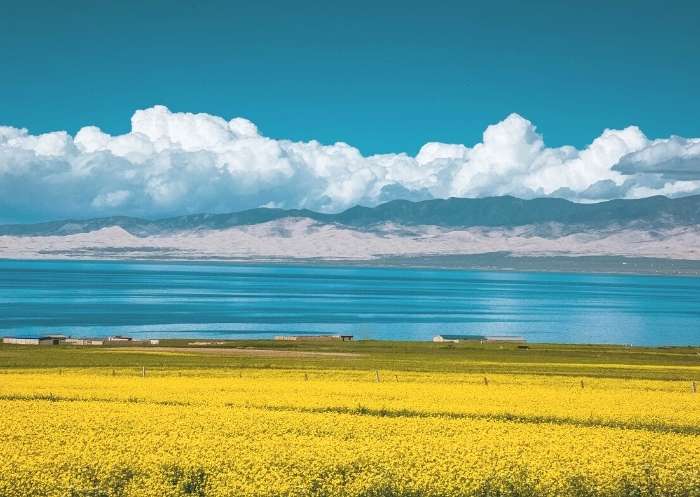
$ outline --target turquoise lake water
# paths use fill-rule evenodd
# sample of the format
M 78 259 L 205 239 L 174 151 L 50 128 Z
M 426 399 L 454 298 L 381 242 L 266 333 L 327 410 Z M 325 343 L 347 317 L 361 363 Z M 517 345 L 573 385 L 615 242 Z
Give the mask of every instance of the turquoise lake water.
M 131 335 L 135 337 L 256 338 L 288 333 L 347 333 L 359 338 L 407 340 L 428 340 L 439 333 L 520 335 L 537 342 L 618 343 L 641 345 L 677 345 L 700 344 L 700 278 L 644 276 L 369 268 L 320 266 L 242 265 L 209 263 L 63 262 L 49 261 L 0 261 L 0 335 L 25 336 L 49 333 L 61 333 L 79 336 Z

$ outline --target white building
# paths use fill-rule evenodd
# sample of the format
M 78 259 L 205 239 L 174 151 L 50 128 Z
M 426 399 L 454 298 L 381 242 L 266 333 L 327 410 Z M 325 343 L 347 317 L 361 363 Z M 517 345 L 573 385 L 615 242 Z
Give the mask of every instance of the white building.
M 283 341 L 331 341 L 335 340 L 344 341 L 352 341 L 354 335 L 281 335 L 279 336 L 274 336 L 274 340 Z
M 440 343 L 458 343 L 461 341 L 481 341 L 485 339 L 485 337 L 480 335 L 469 335 L 447 334 L 439 335 L 433 337 L 432 341 Z
M 485 339 L 487 343 L 525 343 L 528 341 L 524 337 L 520 336 L 498 335 L 488 336 Z
M 3 337 L 3 344 L 28 345 L 58 345 L 65 342 L 66 337 L 62 335 L 47 335 L 49 336 L 33 337 L 20 338 L 14 337 Z
M 79 345 L 98 346 L 103 345 L 103 340 L 98 340 L 86 338 L 66 338 L 65 343 L 72 345 Z

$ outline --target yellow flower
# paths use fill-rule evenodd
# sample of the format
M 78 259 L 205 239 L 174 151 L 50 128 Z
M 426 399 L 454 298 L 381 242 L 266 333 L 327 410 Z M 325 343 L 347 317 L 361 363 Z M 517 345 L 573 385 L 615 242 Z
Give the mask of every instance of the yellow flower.
M 131 497 L 187 496 L 340 496 L 470 496 L 497 495 L 554 497 L 652 495 L 691 497 L 700 496 L 700 401 L 682 382 L 641 380 L 586 379 L 586 389 L 580 389 L 580 378 L 507 375 L 490 377 L 488 386 L 477 375 L 400 372 L 401 381 L 376 383 L 373 372 L 317 371 L 307 381 L 300 371 L 249 370 L 243 378 L 227 371 L 153 372 L 152 376 L 116 375 L 99 370 L 65 371 L 59 375 L 49 371 L 5 372 L 0 385 L 0 497 L 91 495 Z

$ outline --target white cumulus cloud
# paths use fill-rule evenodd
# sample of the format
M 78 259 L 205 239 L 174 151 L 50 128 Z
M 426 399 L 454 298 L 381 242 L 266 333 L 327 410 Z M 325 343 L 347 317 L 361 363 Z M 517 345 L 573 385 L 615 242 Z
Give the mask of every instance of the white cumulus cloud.
M 26 130 L 0 125 L 0 222 L 14 222 L 119 215 L 156 217 L 201 212 L 225 212 L 266 205 L 287 208 L 308 208 L 332 213 L 357 204 L 372 205 L 397 198 L 420 199 L 455 196 L 474 197 L 508 194 L 523 197 L 554 195 L 584 201 L 663 194 L 672 196 L 700 193 L 700 140 L 675 137 L 651 141 L 635 126 L 619 130 L 606 130 L 583 150 L 570 146 L 548 148 L 533 123 L 515 113 L 485 129 L 482 141 L 474 145 L 427 142 L 415 157 L 403 153 L 363 156 L 358 149 L 345 143 L 296 142 L 265 137 L 252 122 L 240 117 L 229 120 L 208 114 L 174 113 L 162 105 L 134 112 L 129 133 L 113 136 L 94 126 L 85 126 L 74 137 L 63 131 L 33 135 Z

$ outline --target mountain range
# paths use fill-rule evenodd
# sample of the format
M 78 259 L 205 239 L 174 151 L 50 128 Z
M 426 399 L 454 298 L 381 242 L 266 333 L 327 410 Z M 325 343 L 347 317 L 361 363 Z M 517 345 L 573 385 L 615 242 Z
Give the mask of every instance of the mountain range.
M 356 206 L 336 214 L 327 214 L 304 209 L 257 208 L 238 212 L 221 214 L 196 214 L 152 220 L 133 217 L 118 216 L 83 220 L 63 220 L 32 224 L 14 224 L 0 225 L 0 236 L 58 236 L 89 232 L 111 227 L 119 227 L 136 236 L 147 236 L 197 230 L 223 230 L 235 227 L 255 225 L 286 219 L 308 219 L 319 223 L 340 225 L 358 229 L 368 229 L 388 223 L 403 226 L 435 226 L 445 228 L 469 228 L 476 227 L 513 228 L 523 226 L 557 224 L 569 232 L 590 229 L 631 226 L 654 229 L 700 225 L 700 195 L 672 199 L 662 196 L 657 196 L 639 199 L 624 199 L 585 204 L 556 198 L 540 198 L 525 200 L 509 196 L 478 198 L 455 198 L 418 201 L 396 200 L 373 207 Z
M 649 267 L 658 267 L 656 260 L 675 260 L 700 261 L 700 195 L 670 199 L 662 196 L 584 204 L 554 198 L 522 199 L 505 196 L 475 199 L 455 198 L 414 202 L 398 200 L 372 207 L 357 206 L 336 214 L 320 213 L 308 210 L 260 208 L 225 214 L 196 214 L 153 220 L 130 217 L 115 217 L 0 226 L 0 258 L 152 259 L 264 261 L 375 261 L 405 259 L 409 265 L 419 259 L 451 258 L 484 254 L 504 254 L 512 258 L 593 256 L 597 257 L 650 258 Z

